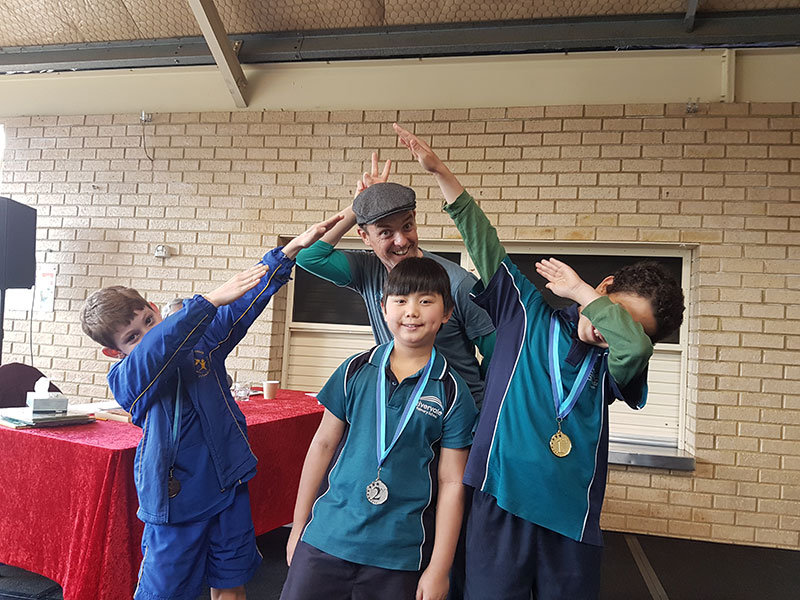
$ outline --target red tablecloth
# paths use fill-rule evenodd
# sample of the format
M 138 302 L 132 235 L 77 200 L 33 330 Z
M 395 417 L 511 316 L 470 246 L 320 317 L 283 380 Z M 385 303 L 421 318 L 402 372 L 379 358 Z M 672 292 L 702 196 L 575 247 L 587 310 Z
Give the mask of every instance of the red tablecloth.
M 143 525 L 135 516 L 138 505 L 133 479 L 133 463 L 136 446 L 141 436 L 140 428 L 124 423 L 99 421 L 94 424 L 47 429 L 13 430 L 0 427 L 0 562 L 30 570 L 55 580 L 63 586 L 65 600 L 122 600 L 132 597 L 141 559 L 140 542 Z M 280 390 L 275 400 L 266 400 L 257 395 L 239 404 L 247 419 L 251 447 L 259 460 L 257 474 L 250 483 L 252 510 L 257 535 L 290 522 L 299 476 L 306 451 L 321 418 L 322 409 L 313 398 L 302 392 Z

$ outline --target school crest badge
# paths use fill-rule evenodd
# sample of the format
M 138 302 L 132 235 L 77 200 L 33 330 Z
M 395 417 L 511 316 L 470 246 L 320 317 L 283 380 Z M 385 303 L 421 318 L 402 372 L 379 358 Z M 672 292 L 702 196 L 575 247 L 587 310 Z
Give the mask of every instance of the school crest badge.
M 195 372 L 198 377 L 204 377 L 210 373 L 209 359 L 202 350 L 194 350 L 194 366 Z

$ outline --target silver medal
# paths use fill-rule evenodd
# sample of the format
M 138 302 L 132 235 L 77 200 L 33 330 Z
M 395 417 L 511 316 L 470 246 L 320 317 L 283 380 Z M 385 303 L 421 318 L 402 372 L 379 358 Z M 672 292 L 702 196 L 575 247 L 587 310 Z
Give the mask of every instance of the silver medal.
M 366 488 L 366 497 L 369 502 L 375 505 L 383 504 L 388 498 L 388 487 L 378 478 L 369 484 Z

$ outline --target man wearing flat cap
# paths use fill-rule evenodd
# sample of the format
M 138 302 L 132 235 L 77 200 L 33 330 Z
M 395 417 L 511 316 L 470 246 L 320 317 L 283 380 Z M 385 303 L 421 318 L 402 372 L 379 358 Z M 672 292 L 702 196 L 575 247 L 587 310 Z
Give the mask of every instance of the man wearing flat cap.
M 375 341 L 379 344 L 387 343 L 392 337 L 381 311 L 381 294 L 388 272 L 407 257 L 428 257 L 440 263 L 448 273 L 455 305 L 453 315 L 440 331 L 435 342 L 437 348 L 467 383 L 478 407 L 482 404 L 484 384 L 480 365 L 474 353 L 477 344 L 486 364 L 494 345 L 494 327 L 488 314 L 470 300 L 469 293 L 477 280 L 472 274 L 453 262 L 418 248 L 415 193 L 411 188 L 387 181 L 392 161 L 387 161 L 383 173 L 379 175 L 377 154 L 372 155 L 372 173 L 366 173 L 358 183 L 356 197 L 352 205 L 340 213 L 345 217 L 315 244 L 299 253 L 296 260 L 299 266 L 317 276 L 357 292 L 364 300 Z M 364 243 L 372 250 L 338 250 L 334 247 L 355 224 Z

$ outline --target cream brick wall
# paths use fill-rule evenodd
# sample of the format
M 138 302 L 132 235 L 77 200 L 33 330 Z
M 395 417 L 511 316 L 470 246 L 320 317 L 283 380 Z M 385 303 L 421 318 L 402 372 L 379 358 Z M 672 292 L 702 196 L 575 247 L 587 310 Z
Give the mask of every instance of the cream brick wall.
M 109 284 L 129 284 L 160 304 L 174 297 L 207 291 L 256 260 L 263 251 L 346 205 L 373 149 L 396 162 L 393 180 L 413 186 L 418 192 L 420 237 L 431 239 L 459 237 L 440 210 L 438 189 L 398 145 L 390 127 L 396 119 L 428 139 L 484 207 L 503 239 L 663 242 L 695 244 L 690 297 L 690 358 L 686 440 L 698 459 L 695 473 L 614 467 L 610 471 L 603 525 L 610 529 L 789 548 L 800 544 L 800 218 L 800 104 L 702 104 L 697 114 L 686 114 L 684 105 L 659 104 L 394 111 L 186 113 L 158 114 L 145 129 L 148 160 L 141 143 L 142 128 L 135 115 L 8 118 L 3 121 L 7 139 L 0 193 L 38 208 L 38 262 L 58 266 L 55 313 L 33 318 L 34 363 L 53 377 L 76 402 L 108 398 L 104 377 L 110 363 L 80 330 L 77 313 L 88 292 Z M 281 293 L 228 362 L 235 378 L 257 380 L 280 373 L 286 298 Z M 3 360 L 24 360 L 29 348 L 27 313 L 9 313 Z M 152 257 L 156 244 L 168 244 L 175 256 L 165 260 Z

